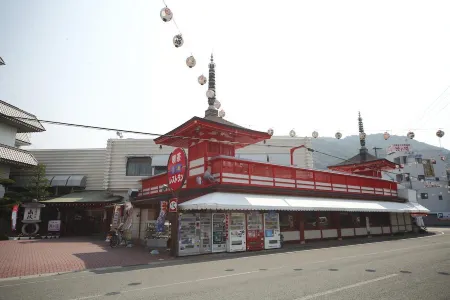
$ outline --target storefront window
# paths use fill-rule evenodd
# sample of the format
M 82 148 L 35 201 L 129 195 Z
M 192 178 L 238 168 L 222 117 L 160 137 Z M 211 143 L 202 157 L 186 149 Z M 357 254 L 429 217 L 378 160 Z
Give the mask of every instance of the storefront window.
M 306 229 L 318 229 L 317 224 L 317 212 L 316 212 L 306 211 L 308 212 L 304 212 L 305 228 Z
M 340 222 L 341 228 L 351 228 L 360 227 L 360 214 L 356 212 L 340 212 Z
M 334 228 L 335 228 L 334 220 L 333 216 L 331 212 L 319 212 L 319 226 L 321 229 Z
M 299 230 L 298 226 L 297 225 L 297 219 L 295 213 L 289 212 L 280 212 L 280 227 L 281 231 L 292 231 Z
M 389 226 L 390 224 L 390 222 L 389 213 L 374 212 L 372 213 L 368 213 L 369 220 L 370 222 L 370 226 Z

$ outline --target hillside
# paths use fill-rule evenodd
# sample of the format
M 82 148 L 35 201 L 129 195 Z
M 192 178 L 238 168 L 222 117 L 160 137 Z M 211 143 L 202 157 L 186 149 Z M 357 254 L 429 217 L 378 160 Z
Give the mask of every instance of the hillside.
M 360 145 L 359 144 L 359 137 L 355 135 L 351 136 L 348 136 L 340 140 L 329 137 L 324 137 L 312 140 L 312 148 L 319 151 L 338 157 L 347 159 L 355 155 L 359 152 Z M 414 151 L 433 150 L 440 150 L 440 148 L 419 141 L 406 139 L 402 136 L 391 136 L 387 141 L 383 139 L 383 134 L 373 134 L 366 137 L 366 146 L 371 154 L 375 154 L 373 147 L 383 148 L 381 150 L 377 150 L 379 157 L 385 157 L 387 147 L 392 144 L 402 144 L 406 143 L 411 144 Z M 319 169 L 326 169 L 327 166 L 342 162 L 342 160 L 317 153 L 313 153 L 314 161 L 314 168 Z M 450 155 L 450 151 L 446 149 L 443 149 L 443 155 Z

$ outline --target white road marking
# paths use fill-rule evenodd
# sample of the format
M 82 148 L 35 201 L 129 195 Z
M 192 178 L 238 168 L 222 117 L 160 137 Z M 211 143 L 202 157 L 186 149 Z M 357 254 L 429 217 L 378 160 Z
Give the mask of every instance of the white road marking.
M 333 289 L 323 292 L 318 293 L 295 299 L 296 300 L 307 300 L 312 299 L 323 296 L 339 292 L 345 290 L 358 287 L 361 286 L 375 282 L 391 278 L 400 275 L 398 274 L 391 274 L 386 276 L 380 277 L 370 280 L 359 282 L 355 284 L 350 285 L 339 288 Z
M 240 276 L 260 272 L 259 270 L 257 271 L 252 271 L 240 273 L 218 276 L 187 281 L 177 282 L 162 285 L 158 285 L 141 288 L 136 289 L 124 290 L 120 291 L 121 294 L 125 293 L 154 289 L 167 287 L 185 284 L 193 283 L 212 280 L 219 279 L 236 276 Z M 69 299 L 72 300 L 80 300 L 96 298 L 103 296 L 105 296 L 105 294 L 96 294 L 98 295 L 93 295 L 77 298 Z
M 334 258 L 329 260 L 308 262 L 301 265 L 307 265 L 327 262 L 332 261 L 373 255 L 392 252 L 420 248 L 427 247 L 435 245 L 448 244 L 449 242 L 443 242 L 441 243 L 429 244 L 404 248 L 400 248 L 378 252 L 375 252 L 357 255 Z M 89 274 L 85 276 L 76 276 L 61 278 L 54 278 L 46 280 L 40 280 L 4 285 L 0 285 L 0 289 L 7 287 L 13 287 L 31 284 L 36 284 L 48 282 L 68 280 L 75 279 L 88 278 L 96 276 L 102 276 L 113 275 L 117 273 L 105 273 L 103 274 Z M 276 255 L 297 254 L 305 252 L 331 249 L 338 248 L 343 248 L 359 246 L 371 245 L 381 243 L 394 242 L 396 241 L 381 241 L 383 242 L 367 243 L 352 245 L 321 248 L 305 250 L 301 250 L 288 252 L 279 253 L 265 254 L 263 255 Z M 434 237 L 443 235 L 445 233 L 440 231 L 441 235 L 436 235 L 416 238 L 412 238 L 411 240 Z M 200 261 L 197 263 L 218 263 L 223 260 L 219 260 L 217 261 Z M 177 267 L 180 265 L 170 266 L 162 266 L 162 268 L 170 268 Z M 139 272 L 149 270 L 147 269 L 139 269 L 137 270 L 129 270 Z M 250 257 L 245 257 L 246 259 L 251 258 L 256 258 L 260 256 L 252 256 Z M 91 271 L 81 271 L 78 273 L 88 273 Z M 238 257 L 230 260 L 243 259 Z M 399 241 L 404 241 L 403 239 Z

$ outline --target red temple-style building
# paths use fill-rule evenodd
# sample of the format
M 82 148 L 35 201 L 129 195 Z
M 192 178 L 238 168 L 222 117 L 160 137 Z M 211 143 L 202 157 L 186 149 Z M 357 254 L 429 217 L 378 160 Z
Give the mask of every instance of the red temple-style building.
M 248 129 L 225 120 L 214 106 L 215 98 L 215 65 L 212 55 L 209 67 L 209 90 L 214 91 L 214 97 L 208 99 L 208 107 L 203 118 L 194 117 L 173 130 L 155 140 L 156 144 L 184 148 L 188 153 L 187 180 L 178 194 L 178 212 L 168 213 L 166 219 L 172 223 L 171 246 L 174 255 L 179 256 L 219 252 L 250 251 L 282 247 L 282 241 L 303 243 L 308 240 L 325 239 L 338 239 L 350 237 L 412 231 L 411 213 L 428 213 L 428 209 L 399 197 L 397 183 L 381 179 L 380 171 L 395 167 L 394 163 L 372 157 L 365 147 L 365 135 L 361 142 L 360 154 L 341 164 L 330 166 L 331 171 L 320 171 L 235 158 L 234 150 L 272 138 L 268 133 Z M 167 189 L 168 175 L 164 173 L 143 180 L 140 192 L 133 205 L 144 208 L 161 208 L 174 195 Z M 359 131 L 363 133 L 361 117 Z

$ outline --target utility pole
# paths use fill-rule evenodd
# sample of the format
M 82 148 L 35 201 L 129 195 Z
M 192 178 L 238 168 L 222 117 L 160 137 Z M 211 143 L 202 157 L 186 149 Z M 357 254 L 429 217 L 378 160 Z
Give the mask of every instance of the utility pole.
M 378 159 L 377 150 L 381 150 L 382 148 L 377 147 L 373 147 L 373 148 L 375 151 L 375 155 Z

